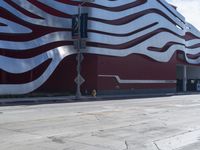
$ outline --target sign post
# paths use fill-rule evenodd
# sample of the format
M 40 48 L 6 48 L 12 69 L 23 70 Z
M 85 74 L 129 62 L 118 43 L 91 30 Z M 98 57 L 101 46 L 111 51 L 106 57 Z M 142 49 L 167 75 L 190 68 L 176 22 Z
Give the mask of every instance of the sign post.
M 83 0 L 85 1 L 80 4 L 79 3 L 78 10 L 78 15 L 76 15 L 72 16 L 72 39 L 74 39 L 74 47 L 77 51 L 77 58 L 76 56 L 77 62 L 77 68 L 76 66 L 77 72 L 77 76 L 74 81 L 75 81 L 77 85 L 76 94 L 76 99 L 80 99 L 81 97 L 81 91 L 80 87 L 82 83 L 83 84 L 85 80 L 81 75 L 81 62 L 83 61 L 84 57 L 82 53 L 81 54 L 81 50 L 86 48 L 86 41 L 82 39 L 84 39 L 88 37 L 87 32 L 87 26 L 88 14 L 84 13 L 82 15 L 81 11 L 82 5 L 86 3 L 87 2 L 91 2 L 94 0 Z

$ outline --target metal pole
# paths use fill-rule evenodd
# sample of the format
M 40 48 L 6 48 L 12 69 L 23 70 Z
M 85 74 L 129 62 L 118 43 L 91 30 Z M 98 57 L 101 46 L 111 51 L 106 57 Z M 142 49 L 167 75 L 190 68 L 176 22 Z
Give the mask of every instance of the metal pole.
M 78 36 L 77 45 L 78 43 L 77 48 L 77 69 L 76 67 L 77 71 L 77 76 L 76 81 L 77 85 L 76 94 L 76 99 L 80 99 L 82 95 L 81 92 L 81 88 L 80 88 L 82 83 L 84 82 L 84 78 L 81 75 L 81 63 L 84 57 L 82 53 L 81 52 L 82 47 L 81 46 L 82 42 L 81 29 L 81 19 L 82 11 L 81 13 L 82 5 L 83 5 L 88 2 L 92 2 L 95 0 L 85 0 L 85 1 L 78 5 Z
M 183 67 L 183 91 L 186 92 L 187 92 L 187 66 L 185 64 Z
M 82 84 L 80 84 L 81 68 L 81 50 L 80 46 L 81 42 L 80 44 L 81 40 L 81 30 L 80 32 L 81 28 L 81 5 L 79 5 L 78 8 L 78 39 L 77 54 L 77 59 L 76 57 L 77 61 L 77 86 L 76 95 L 76 99 L 80 99 L 81 95 L 82 95 L 80 89 L 80 85 Z

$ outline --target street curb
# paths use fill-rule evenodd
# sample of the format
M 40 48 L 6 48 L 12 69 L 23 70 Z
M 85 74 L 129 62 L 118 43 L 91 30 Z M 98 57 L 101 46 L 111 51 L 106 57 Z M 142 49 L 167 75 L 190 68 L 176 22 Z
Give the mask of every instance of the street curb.
M 47 97 L 36 97 L 18 98 L 0 98 L 0 106 L 11 105 L 15 105 L 28 104 L 32 105 L 36 104 L 40 104 L 57 103 L 66 103 L 81 102 L 85 102 L 100 101 L 115 100 L 130 99 L 143 98 L 162 97 L 174 96 L 183 95 L 195 95 L 200 94 L 199 92 L 188 92 L 186 93 L 167 93 L 163 94 L 163 93 L 146 94 L 122 95 L 102 95 L 94 97 L 92 96 L 82 96 L 81 99 L 76 99 L 75 96 L 65 96 Z
M 76 99 L 75 96 L 66 96 L 48 97 L 36 97 L 18 98 L 0 98 L 0 106 L 7 105 L 12 105 L 29 104 L 47 103 L 61 103 L 80 102 L 98 101 L 115 100 L 127 99 L 136 98 L 142 98 L 155 97 L 168 96 L 165 94 L 139 94 L 135 95 L 103 95 L 94 97 L 92 96 L 82 96 L 81 99 Z

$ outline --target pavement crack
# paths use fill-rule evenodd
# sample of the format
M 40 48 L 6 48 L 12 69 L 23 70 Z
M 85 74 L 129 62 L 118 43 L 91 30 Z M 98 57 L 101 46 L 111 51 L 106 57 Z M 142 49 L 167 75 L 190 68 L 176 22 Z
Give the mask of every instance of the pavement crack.
M 153 142 L 153 143 L 157 149 L 157 150 L 161 150 L 155 142 Z
M 101 121 L 100 120 L 99 116 L 95 115 L 94 115 L 97 121 Z
M 62 138 L 58 138 L 53 136 L 52 137 L 48 137 L 51 141 L 52 139 L 52 143 L 53 142 L 61 144 L 64 144 L 65 143 Z
M 125 139 L 125 143 L 124 141 L 126 148 L 123 150 L 128 150 L 129 149 L 129 145 L 127 141 Z

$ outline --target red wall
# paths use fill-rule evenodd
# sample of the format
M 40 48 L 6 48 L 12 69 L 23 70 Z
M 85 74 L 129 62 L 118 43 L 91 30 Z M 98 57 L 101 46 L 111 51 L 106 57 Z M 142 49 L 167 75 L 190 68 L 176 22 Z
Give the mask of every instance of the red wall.
M 132 80 L 176 80 L 176 53 L 169 62 L 165 63 L 157 62 L 145 56 L 133 54 L 126 57 L 119 57 L 99 56 L 91 54 L 84 54 L 84 59 L 82 63 L 81 73 L 85 80 L 85 81 L 81 87 L 82 93 L 86 94 L 90 94 L 93 89 L 100 90 L 131 89 L 143 89 L 172 88 L 176 88 L 176 84 L 119 84 L 115 78 L 98 77 L 98 75 L 118 75 L 121 79 Z M 76 74 L 76 55 L 73 55 L 66 58 L 62 61 L 54 72 L 50 77 L 45 84 L 44 84 L 35 92 L 42 92 L 75 93 L 76 89 L 76 85 L 74 81 Z
M 69 56 L 62 61 L 54 72 L 50 77 L 36 92 L 52 92 L 57 93 L 55 92 L 62 93 L 75 93 L 76 89 L 76 85 L 74 81 L 75 77 L 77 76 L 76 67 L 77 62 L 76 59 L 76 55 L 71 55 L 73 56 Z M 97 57 L 96 55 L 84 54 L 84 59 L 81 65 L 81 74 L 85 80 L 81 87 L 82 91 L 82 93 L 85 93 L 86 91 L 90 94 L 93 89 L 97 89 Z
M 101 75 L 118 75 L 121 79 L 132 80 L 176 80 L 176 54 L 174 55 L 170 61 L 170 62 L 165 63 L 157 62 L 145 56 L 133 54 L 132 55 L 125 57 L 121 58 L 117 57 L 113 57 L 99 56 L 98 59 L 98 74 Z M 104 90 L 125 89 L 144 89 L 163 88 L 176 88 L 176 84 L 119 84 L 115 78 L 99 77 L 98 78 L 98 89 L 100 90 Z
M 62 93 L 70 93 L 74 91 L 75 87 L 74 79 L 76 74 L 76 62 L 75 55 L 71 55 L 71 56 L 66 57 L 59 65 L 54 72 L 50 77 L 36 92 L 46 92 L 51 93 L 51 92 L 55 93 L 59 92 L 58 93 L 64 92 Z

